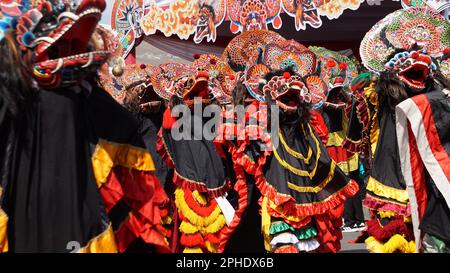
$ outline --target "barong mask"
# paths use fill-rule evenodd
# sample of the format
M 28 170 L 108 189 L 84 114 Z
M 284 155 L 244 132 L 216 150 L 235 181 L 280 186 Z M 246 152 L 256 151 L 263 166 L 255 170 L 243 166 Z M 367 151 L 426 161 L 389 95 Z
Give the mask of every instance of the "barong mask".
M 231 103 L 232 99 L 232 91 L 237 83 L 241 73 L 233 71 L 221 58 L 212 54 L 205 54 L 201 55 L 195 54 L 194 56 L 195 60 L 192 64 L 193 69 L 197 71 L 206 71 L 209 77 L 208 81 L 209 91 L 214 98 L 218 103 L 222 105 Z
M 385 66 L 388 71 L 392 71 L 396 73 L 399 79 L 412 91 L 419 92 L 426 88 L 426 81 L 431 74 L 432 76 L 432 72 L 436 70 L 436 65 L 432 61 L 431 57 L 427 55 L 425 51 L 413 51 L 409 52 L 402 52 L 395 55 Z
M 269 79 L 266 83 L 262 82 L 264 84 L 262 88 L 263 92 L 266 96 L 270 96 L 270 99 L 274 101 L 280 107 L 283 112 L 292 113 L 297 111 L 301 103 L 311 103 L 311 94 L 302 80 L 300 76 L 291 76 L 290 72 L 285 71 L 282 76 L 274 76 Z
M 144 64 L 138 65 L 133 64 L 125 67 L 123 75 L 116 80 L 121 83 L 126 94 L 125 97 L 124 102 L 130 110 L 145 113 L 151 113 L 158 112 L 165 101 L 154 90 L 149 73 L 152 71 L 152 67 Z
M 200 100 L 202 103 L 207 104 L 211 103 L 211 94 L 209 91 L 209 76 L 207 71 L 201 70 L 192 75 L 193 76 L 184 77 L 176 82 L 175 87 L 175 94 L 182 99 L 184 103 L 189 107 L 192 107 L 196 100 Z
M 438 13 L 430 9 L 411 8 L 406 10 L 400 10 L 390 14 L 375 25 L 366 35 L 361 43 L 360 52 L 363 64 L 370 70 L 378 74 L 382 72 L 389 72 L 397 77 L 407 88 L 413 92 L 419 92 L 425 89 L 427 80 L 437 68 L 445 54 L 445 50 L 450 47 L 450 24 Z
M 77 84 L 89 74 L 98 69 L 108 58 L 110 52 L 100 47 L 105 46 L 104 42 L 94 40 L 100 35 L 94 35 L 103 10 L 106 5 L 104 0 L 61 1 L 54 0 L 52 1 L 40 1 L 35 4 L 18 19 L 16 28 L 17 34 L 17 40 L 24 57 L 31 65 L 32 76 L 41 87 L 50 89 L 62 86 L 68 86 Z

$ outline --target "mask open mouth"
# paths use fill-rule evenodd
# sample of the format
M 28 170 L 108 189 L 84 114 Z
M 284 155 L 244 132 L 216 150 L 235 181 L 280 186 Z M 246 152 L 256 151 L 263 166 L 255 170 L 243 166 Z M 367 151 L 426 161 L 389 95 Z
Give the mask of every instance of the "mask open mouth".
M 302 88 L 300 84 L 296 84 L 296 82 L 292 82 L 289 86 L 284 92 L 276 96 L 275 100 L 277 105 L 285 111 L 288 112 L 293 112 L 297 110 L 301 102 L 301 98 L 300 96 Z
M 203 101 L 207 101 L 210 100 L 209 83 L 208 84 L 209 78 L 208 72 L 204 71 L 200 71 L 196 74 L 195 78 L 192 78 L 188 79 L 186 84 L 185 89 L 186 90 L 183 95 L 183 100 L 186 102 L 193 102 L 195 98 L 199 98 Z
M 199 43 L 207 36 L 209 32 L 208 29 L 208 22 L 207 18 L 200 18 L 196 26 L 196 30 L 193 40 L 194 38 L 194 42 Z
M 36 39 L 34 43 L 37 43 L 35 61 L 40 73 L 54 74 L 63 68 L 77 68 L 84 69 L 93 65 L 100 65 L 105 62 L 109 55 L 109 51 L 103 50 L 95 51 L 96 49 L 92 40 L 94 32 L 101 17 L 102 10 L 104 9 L 104 1 L 94 1 L 84 0 L 75 13 L 67 11 L 60 14 L 58 18 L 58 26 L 47 36 Z
M 157 95 L 152 86 L 152 85 L 143 84 L 142 87 L 141 91 L 139 95 L 139 106 L 142 112 L 148 113 L 153 112 L 157 112 L 160 110 L 162 103 L 161 98 Z
M 336 88 L 338 88 L 343 87 L 344 81 L 344 80 L 341 76 L 335 78 L 330 86 L 330 90 Z
M 317 9 L 313 7 L 310 8 L 305 10 L 304 13 L 304 20 L 309 23 L 312 27 L 320 27 L 322 23 L 320 17 L 318 16 Z
M 246 31 L 256 30 L 260 30 L 263 29 L 262 20 L 261 16 L 258 14 L 253 14 L 246 19 Z
M 415 62 L 411 65 L 404 69 L 399 72 L 399 79 L 403 82 L 414 91 L 420 91 L 424 89 L 425 87 L 425 82 L 428 76 L 429 72 L 429 66 L 427 63 L 418 61 L 420 62 Z

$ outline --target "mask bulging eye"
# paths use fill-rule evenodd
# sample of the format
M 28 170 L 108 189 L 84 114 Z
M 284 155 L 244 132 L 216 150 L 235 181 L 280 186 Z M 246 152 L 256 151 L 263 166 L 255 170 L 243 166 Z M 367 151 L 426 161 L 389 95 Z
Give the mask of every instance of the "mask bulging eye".
M 47 36 L 57 27 L 58 23 L 56 14 L 52 13 L 44 15 L 41 19 L 40 19 L 38 25 L 34 28 L 33 32 L 36 36 L 37 37 L 43 37 Z

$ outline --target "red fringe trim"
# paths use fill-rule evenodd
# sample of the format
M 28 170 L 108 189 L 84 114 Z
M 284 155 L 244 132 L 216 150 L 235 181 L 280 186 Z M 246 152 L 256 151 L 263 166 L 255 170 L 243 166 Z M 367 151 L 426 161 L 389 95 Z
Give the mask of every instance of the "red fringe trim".
M 298 205 L 293 197 L 283 194 L 278 193 L 276 189 L 265 181 L 262 166 L 264 166 L 268 153 L 266 151 L 265 156 L 260 158 L 258 168 L 255 175 L 255 182 L 262 195 L 267 197 L 278 206 L 282 207 L 283 214 L 287 215 L 304 216 L 309 216 L 326 213 L 329 210 L 334 208 L 343 203 L 346 198 L 355 195 L 359 189 L 358 185 L 355 181 L 351 180 L 349 182 L 346 186 L 337 192 L 329 199 L 320 203 L 318 203 L 307 205 Z
M 239 165 L 248 173 L 255 176 L 258 166 L 258 162 L 253 161 L 245 154 L 245 150 L 250 144 L 250 139 L 254 139 L 258 138 L 261 141 L 268 147 L 272 147 L 270 135 L 264 133 L 264 128 L 256 126 L 252 126 L 253 130 L 246 128 L 245 132 L 245 140 L 239 141 L 239 148 L 235 149 L 232 154 L 233 162 L 238 165 Z M 264 157 L 268 156 L 271 152 L 265 151 Z
M 206 217 L 210 215 L 216 208 L 218 204 L 214 198 L 211 198 L 206 206 L 201 205 L 195 200 L 193 195 L 191 191 L 189 190 L 183 189 L 184 194 L 184 198 L 190 209 L 191 209 L 199 215 L 203 217 Z
M 174 169 L 174 164 L 168 153 L 162 140 L 162 129 L 160 129 L 157 136 L 158 136 L 158 139 L 156 145 L 157 151 L 164 161 L 168 167 L 169 168 Z
M 179 187 L 185 189 L 192 191 L 196 190 L 200 192 L 204 192 L 208 194 L 208 196 L 213 198 L 222 196 L 227 192 L 230 187 L 230 182 L 228 181 L 220 188 L 212 190 L 207 188 L 204 184 L 199 184 L 193 183 L 185 178 L 181 176 L 174 169 L 174 172 L 173 183 Z
M 399 214 L 403 216 L 410 216 L 411 212 L 409 204 L 404 206 L 396 204 L 373 199 L 370 195 L 366 195 L 363 205 L 372 210 L 393 212 Z
M 265 151 L 256 164 L 252 162 L 247 161 L 244 156 L 244 150 L 250 143 L 250 137 L 262 136 L 263 137 L 258 139 L 271 148 L 271 142 L 270 135 L 260 133 L 264 129 L 257 126 L 252 126 L 254 130 L 246 130 L 246 138 L 234 154 L 233 159 L 237 159 L 234 163 L 243 167 L 249 174 L 253 174 L 255 177 L 255 183 L 262 195 L 267 197 L 278 206 L 282 207 L 282 213 L 285 215 L 289 215 L 301 217 L 309 216 L 326 213 L 327 211 L 340 205 L 347 197 L 352 196 L 357 193 L 359 189 L 358 184 L 351 179 L 348 184 L 338 192 L 333 195 L 329 200 L 319 203 L 308 205 L 297 205 L 293 197 L 283 194 L 278 193 L 277 190 L 265 181 L 263 173 L 263 167 L 266 163 L 266 159 L 270 156 L 272 152 L 270 149 Z
M 311 116 L 311 117 L 310 121 L 312 126 L 322 141 L 322 143 L 326 146 L 328 139 L 329 135 L 328 134 L 328 129 L 321 114 L 316 111 L 312 110 L 311 112 L 310 110 Z
M 406 240 L 409 241 L 414 240 L 413 234 L 410 228 L 405 224 L 403 217 L 396 217 L 391 220 L 387 225 L 383 226 L 382 227 L 378 219 L 374 218 L 367 221 L 367 231 L 369 235 L 375 237 L 378 241 L 385 242 L 395 235 L 398 234 L 405 236 Z
M 173 183 L 177 186 L 184 189 L 188 189 L 192 191 L 196 190 L 202 192 L 208 193 L 208 197 L 209 196 L 213 198 L 223 196 L 227 192 L 230 187 L 230 182 L 226 181 L 222 187 L 215 189 L 210 189 L 206 187 L 206 185 L 201 182 L 191 180 L 180 175 L 177 171 L 175 165 L 168 152 L 162 140 L 162 129 L 158 132 L 157 150 L 158 152 L 168 167 L 169 168 L 174 169 Z
M 293 245 L 287 245 L 279 247 L 274 250 L 274 253 L 299 253 L 299 250 Z
M 339 251 L 341 247 L 340 242 L 342 239 L 342 234 L 341 230 L 342 222 L 342 218 L 344 207 L 343 203 L 337 207 L 329 211 L 328 213 L 315 216 L 316 223 L 316 227 L 318 231 L 317 239 L 320 243 L 320 246 L 317 252 L 331 252 L 335 253 Z
M 362 125 L 362 131 L 367 131 L 370 125 L 370 115 L 368 107 L 363 94 L 358 92 L 353 92 L 358 102 L 356 109 L 356 113 L 358 120 Z M 367 149 L 370 149 L 369 144 L 364 141 L 358 141 L 358 143 L 355 143 L 345 138 L 342 144 L 342 147 L 353 153 L 367 153 Z M 345 112 L 349 118 L 351 114 L 352 105 L 350 103 L 346 108 Z
M 283 221 L 287 223 L 293 227 L 297 229 L 307 226 L 312 220 L 312 216 L 308 216 L 302 219 L 301 221 L 297 222 L 289 220 L 285 218 L 285 215 L 281 214 L 278 212 L 269 207 L 267 209 L 270 216 L 275 218 L 279 218 L 283 219 Z M 261 207 L 262 205 L 262 196 L 258 201 L 259 206 Z
M 228 241 L 231 236 L 239 224 L 241 220 L 241 218 L 247 207 L 248 195 L 246 180 L 244 172 L 239 166 L 235 165 L 234 164 L 234 168 L 236 175 L 237 180 L 234 186 L 234 190 L 236 190 L 239 196 L 238 204 L 238 208 L 235 212 L 234 218 L 230 224 L 226 226 L 220 231 L 219 236 L 219 241 L 218 252 L 221 253 L 223 252 Z
M 357 115 L 359 121 L 365 129 L 369 128 L 370 124 L 370 116 L 368 107 L 363 94 L 361 93 L 354 93 L 354 94 L 358 101 L 358 103 L 356 107 Z
M 180 244 L 184 246 L 185 247 L 192 247 L 199 246 L 202 248 L 204 248 L 205 247 L 204 242 L 204 240 L 201 234 L 197 232 L 198 233 L 192 234 L 186 234 L 182 233 L 181 236 L 180 240 Z
M 246 149 L 242 149 L 242 145 L 241 148 L 237 149 L 236 150 L 232 155 L 232 159 L 234 163 L 235 164 L 240 166 L 248 173 L 252 175 L 256 174 L 257 164 L 250 159 L 245 153 L 244 150 Z
M 217 234 L 216 236 L 217 232 L 216 234 L 207 233 L 204 237 L 206 241 L 208 241 L 213 244 L 218 244 L 220 243 L 220 239 L 219 238 Z
M 345 138 L 342 143 L 342 147 L 347 150 L 353 153 L 359 153 L 365 149 L 362 148 L 362 144 L 358 143 L 355 143 L 350 141 L 346 138 Z

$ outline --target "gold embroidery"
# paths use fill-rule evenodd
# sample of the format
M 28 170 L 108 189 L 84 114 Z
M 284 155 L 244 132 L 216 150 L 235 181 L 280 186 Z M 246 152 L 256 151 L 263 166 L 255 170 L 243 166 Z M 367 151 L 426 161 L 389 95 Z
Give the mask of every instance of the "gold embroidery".
M 294 150 L 288 146 L 284 139 L 282 135 L 281 129 L 278 129 L 278 134 L 281 142 L 286 151 L 290 154 L 296 158 L 304 160 L 304 161 L 308 165 L 312 156 L 312 149 L 310 145 L 309 148 L 307 157 L 306 157 L 302 154 Z
M 293 190 L 304 193 L 307 192 L 317 193 L 323 190 L 332 179 L 334 177 L 334 173 L 336 166 L 336 164 L 333 160 L 332 162 L 328 176 L 318 185 L 314 187 L 308 186 L 299 186 L 294 184 L 290 182 L 288 182 L 288 187 Z
M 315 136 L 312 130 L 310 125 L 308 125 L 309 130 L 311 135 L 315 142 L 315 144 L 317 148 L 316 160 L 315 164 L 314 169 L 310 172 L 303 170 L 298 169 L 294 167 L 280 157 L 276 149 L 273 150 L 275 157 L 280 164 L 285 168 L 289 170 L 293 173 L 299 176 L 306 176 L 310 178 L 314 177 L 317 170 L 319 159 L 321 154 L 320 145 L 318 140 Z

